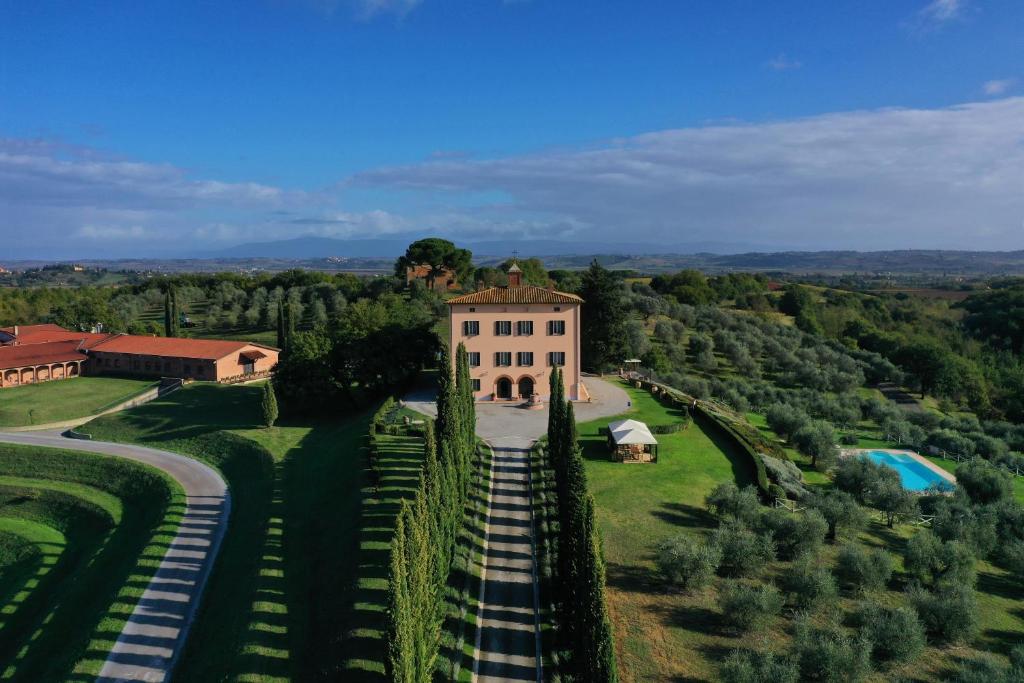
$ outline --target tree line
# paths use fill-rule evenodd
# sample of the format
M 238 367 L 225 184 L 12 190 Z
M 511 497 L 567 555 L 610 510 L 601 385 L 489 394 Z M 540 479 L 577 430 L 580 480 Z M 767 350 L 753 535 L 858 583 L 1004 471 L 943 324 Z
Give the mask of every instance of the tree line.
M 611 626 L 605 601 L 605 571 L 599 532 L 596 525 L 594 499 L 587 490 L 587 481 L 581 452 L 577 437 L 573 406 L 566 400 L 561 370 L 551 373 L 548 432 L 549 460 L 554 467 L 559 516 L 557 556 L 558 572 L 554 581 L 557 594 L 557 623 L 560 647 L 568 653 L 562 673 L 564 679 L 600 683 L 618 680 Z
M 457 350 L 454 374 L 449 349 L 442 345 L 439 367 L 438 413 L 436 421 L 425 423 L 423 464 L 418 485 L 412 498 L 402 501 L 392 541 L 388 585 L 387 642 L 387 671 L 392 681 L 403 683 L 427 683 L 432 680 L 441 642 L 441 631 L 447 608 L 444 591 L 455 554 L 457 539 L 468 497 L 473 458 L 476 451 L 475 414 L 467 353 L 461 343 Z

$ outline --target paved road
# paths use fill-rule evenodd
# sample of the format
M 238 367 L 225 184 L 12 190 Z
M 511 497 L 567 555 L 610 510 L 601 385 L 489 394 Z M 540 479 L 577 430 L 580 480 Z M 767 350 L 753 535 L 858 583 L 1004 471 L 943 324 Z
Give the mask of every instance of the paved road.
M 186 509 L 177 534 L 126 623 L 103 667 L 97 680 L 106 683 L 117 681 L 138 681 L 161 682 L 167 680 L 183 648 L 205 586 L 227 527 L 230 510 L 230 496 L 225 482 L 215 470 L 196 460 L 178 454 L 133 445 L 66 439 L 57 432 L 12 433 L 0 431 L 0 442 L 60 448 L 122 457 L 152 466 L 163 471 L 179 482 L 186 494 Z
M 503 439 L 495 443 L 492 464 L 483 577 L 473 673 L 476 681 L 541 681 L 538 602 L 531 503 L 529 458 L 528 439 Z
M 477 434 L 488 441 L 494 449 L 489 509 L 487 515 L 488 527 L 473 673 L 475 680 L 487 683 L 501 681 L 540 681 L 542 676 L 539 642 L 539 597 L 535 579 L 535 556 L 529 475 L 529 446 L 547 430 L 548 409 L 526 410 L 517 402 L 483 402 L 476 404 Z M 592 398 L 590 402 L 574 402 L 573 407 L 578 421 L 583 422 L 627 412 L 629 397 L 619 384 L 586 375 L 584 381 Z M 420 391 L 404 398 L 411 408 L 428 415 L 436 415 L 433 391 Z

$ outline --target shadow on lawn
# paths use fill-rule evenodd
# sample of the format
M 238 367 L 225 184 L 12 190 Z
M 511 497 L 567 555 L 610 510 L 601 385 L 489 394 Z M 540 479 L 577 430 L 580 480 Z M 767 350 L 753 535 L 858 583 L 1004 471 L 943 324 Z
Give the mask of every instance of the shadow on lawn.
M 157 442 L 188 439 L 224 430 L 255 428 L 261 426 L 256 423 L 260 415 L 261 385 L 229 386 L 209 384 L 194 384 L 154 401 L 114 415 L 100 418 L 90 425 L 98 425 L 103 430 L 116 427 L 119 422 L 130 428 L 146 441 Z
M 343 630 L 337 642 L 338 661 L 342 662 L 340 675 L 347 681 L 385 681 L 384 662 L 387 656 L 385 639 L 387 590 L 390 556 L 389 548 L 401 500 L 412 497 L 418 484 L 423 452 L 421 438 L 378 435 L 377 468 L 380 474 L 379 486 L 373 486 L 366 448 L 360 453 L 361 469 L 359 506 L 354 537 L 356 542 L 350 555 L 355 561 L 348 576 L 351 601 L 342 622 Z
M 681 503 L 663 503 L 660 509 L 655 510 L 650 513 L 661 520 L 674 525 L 690 528 L 710 529 L 718 525 L 716 519 L 707 509 Z

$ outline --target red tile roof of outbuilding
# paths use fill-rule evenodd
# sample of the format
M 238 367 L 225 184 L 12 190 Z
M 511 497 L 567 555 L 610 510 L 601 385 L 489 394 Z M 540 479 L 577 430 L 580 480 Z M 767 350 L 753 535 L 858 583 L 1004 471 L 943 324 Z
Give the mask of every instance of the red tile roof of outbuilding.
M 55 324 L 41 324 L 37 325 L 17 326 L 16 345 L 25 345 L 64 341 L 85 341 L 85 347 L 90 346 L 111 336 L 109 333 L 95 333 L 72 331 Z M 7 327 L 0 330 L 14 336 L 14 327 Z
M 7 369 L 73 361 L 85 360 L 86 356 L 80 349 L 80 340 L 72 340 L 7 346 L 0 347 L 0 369 Z
M 517 304 L 556 303 L 577 304 L 583 302 L 582 298 L 576 295 L 530 285 L 522 285 L 517 287 L 494 287 L 451 298 L 446 302 L 451 305 L 458 304 Z
M 135 335 L 115 335 L 93 346 L 92 350 L 98 353 L 107 352 L 154 356 L 217 360 L 240 351 L 253 344 L 242 341 L 158 337 Z

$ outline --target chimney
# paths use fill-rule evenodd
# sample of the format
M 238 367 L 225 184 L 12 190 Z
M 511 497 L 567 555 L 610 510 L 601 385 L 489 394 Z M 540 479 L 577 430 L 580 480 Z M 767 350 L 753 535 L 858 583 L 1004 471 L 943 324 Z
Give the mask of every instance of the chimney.
M 520 287 L 522 284 L 522 270 L 514 263 L 509 269 L 507 274 L 508 276 L 508 287 Z

